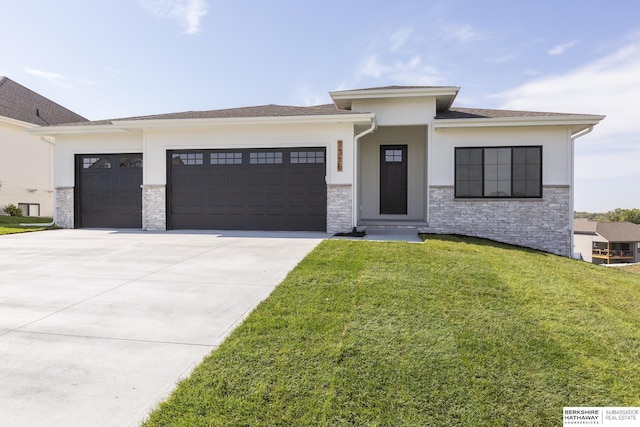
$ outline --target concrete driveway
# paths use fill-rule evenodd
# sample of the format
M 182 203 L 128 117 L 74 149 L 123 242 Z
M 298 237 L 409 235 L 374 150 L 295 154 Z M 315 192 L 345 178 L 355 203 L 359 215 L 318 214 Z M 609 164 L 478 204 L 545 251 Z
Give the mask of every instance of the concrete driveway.
M 0 237 L 0 424 L 15 426 L 136 426 L 205 356 L 219 345 L 229 333 L 286 275 L 291 269 L 327 235 L 322 233 L 164 232 L 159 233 L 123 230 L 57 230 Z

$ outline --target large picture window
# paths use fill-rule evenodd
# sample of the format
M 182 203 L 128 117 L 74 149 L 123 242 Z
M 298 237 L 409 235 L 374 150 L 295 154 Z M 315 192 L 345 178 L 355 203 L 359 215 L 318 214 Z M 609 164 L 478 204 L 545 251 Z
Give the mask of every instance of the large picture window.
M 455 148 L 455 197 L 460 198 L 538 198 L 542 197 L 542 146 L 527 146 L 523 147 L 505 147 Z

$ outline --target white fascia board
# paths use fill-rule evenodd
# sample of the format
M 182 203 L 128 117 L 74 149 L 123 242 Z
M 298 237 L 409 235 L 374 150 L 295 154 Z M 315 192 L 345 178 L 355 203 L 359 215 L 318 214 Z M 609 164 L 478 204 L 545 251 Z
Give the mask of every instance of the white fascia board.
M 445 87 L 423 88 L 401 88 L 387 89 L 383 88 L 379 89 L 370 89 L 346 91 L 338 91 L 330 92 L 331 99 L 375 99 L 386 98 L 409 97 L 445 96 L 457 95 L 461 87 L 451 86 L 447 86 Z
M 399 88 L 389 89 L 389 88 L 340 91 L 329 92 L 335 105 L 339 108 L 345 109 L 349 109 L 353 100 L 372 99 L 404 98 L 417 97 L 450 97 L 449 107 L 452 104 L 461 87 L 451 86 L 445 87 L 423 88 Z
M 606 116 L 587 115 L 582 116 L 544 116 L 522 117 L 490 118 L 454 119 L 434 119 L 434 129 L 459 128 L 503 127 L 542 126 L 572 126 L 578 129 L 584 128 L 598 124 Z
M 57 126 L 39 127 L 27 129 L 27 131 L 33 134 L 45 136 L 51 136 L 67 134 L 92 134 L 115 133 L 120 133 L 127 132 L 125 129 L 119 128 L 112 125 L 83 125 L 67 126 L 61 125 L 63 126 Z
M 265 117 L 229 118 L 185 119 L 130 120 L 114 120 L 113 125 L 121 129 L 146 129 L 169 128 L 187 128 L 229 126 L 266 125 L 305 124 L 336 124 L 340 123 L 363 124 L 370 124 L 375 118 L 375 114 L 371 113 L 364 113 L 360 114 L 321 115 L 315 116 L 287 116 Z
M 31 123 L 18 120 L 3 116 L 0 116 L 0 122 L 6 123 L 12 125 L 26 128 L 33 127 L 37 127 L 38 125 Z

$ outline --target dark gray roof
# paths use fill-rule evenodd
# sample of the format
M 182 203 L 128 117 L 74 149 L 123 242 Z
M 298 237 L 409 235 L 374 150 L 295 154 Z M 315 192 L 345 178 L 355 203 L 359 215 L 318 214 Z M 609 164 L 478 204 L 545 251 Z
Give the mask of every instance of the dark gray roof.
M 341 110 L 332 104 L 305 107 L 301 106 L 288 106 L 271 104 L 269 105 L 202 111 L 190 111 L 174 113 L 131 117 L 114 119 L 102 120 L 80 123 L 70 123 L 66 125 L 108 125 L 115 121 L 156 120 L 189 119 L 239 118 L 275 117 L 298 116 L 337 115 L 359 114 L 354 112 L 345 110 Z
M 605 239 L 610 242 L 640 242 L 640 225 L 634 224 L 630 222 L 600 222 L 581 219 L 576 219 L 574 222 L 574 232 L 581 234 L 592 234 L 596 233 Z
M 87 119 L 38 94 L 6 77 L 0 76 L 0 115 L 9 118 L 38 125 L 57 125 L 65 123 L 87 121 Z
M 436 113 L 436 119 L 462 119 L 485 118 L 533 117 L 558 116 L 583 116 L 580 114 L 557 113 L 551 112 L 537 112 L 527 111 L 505 110 L 488 109 L 468 108 L 456 108 L 458 107 Z

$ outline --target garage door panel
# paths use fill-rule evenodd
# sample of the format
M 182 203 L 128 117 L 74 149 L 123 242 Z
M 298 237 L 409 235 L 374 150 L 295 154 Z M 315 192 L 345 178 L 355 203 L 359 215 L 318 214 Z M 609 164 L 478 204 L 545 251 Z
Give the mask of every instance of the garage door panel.
M 171 165 L 168 172 L 169 190 L 169 227 L 176 229 L 229 229 L 266 230 L 326 230 L 326 196 L 324 148 L 299 148 L 294 149 L 260 150 L 256 149 L 238 150 L 183 150 L 168 153 L 170 160 L 176 156 L 185 159 L 198 155 L 205 160 L 202 165 L 195 166 Z M 291 163 L 292 152 L 298 153 L 295 161 L 306 161 L 308 151 L 318 152 L 319 163 Z
M 121 154 L 95 155 L 76 155 L 76 186 L 78 190 L 76 194 L 76 209 L 77 221 L 76 226 L 82 227 L 129 228 L 140 228 L 142 224 L 142 193 L 140 187 L 142 183 L 142 154 Z

